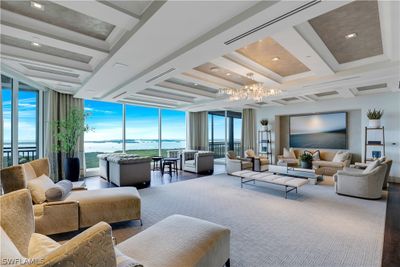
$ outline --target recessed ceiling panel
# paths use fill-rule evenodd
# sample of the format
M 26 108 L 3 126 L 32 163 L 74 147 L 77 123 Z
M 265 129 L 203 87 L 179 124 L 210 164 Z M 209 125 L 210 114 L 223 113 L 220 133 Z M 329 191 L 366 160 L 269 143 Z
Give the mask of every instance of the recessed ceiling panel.
M 274 40 L 269 37 L 268 38 L 261 40 L 246 46 L 237 50 L 237 52 L 276 73 L 283 77 L 301 73 L 309 71 L 307 67 L 282 46 Z
M 40 9 L 31 7 L 31 1 L 5 1 L 1 0 L 1 8 L 25 16 L 64 28 L 90 36 L 98 39 L 105 40 L 113 30 L 115 26 L 105 22 L 67 8 L 49 1 L 35 1 L 42 5 L 44 9 Z
M 356 1 L 310 20 L 309 22 L 313 28 L 338 62 L 341 64 L 361 59 L 383 54 L 378 5 L 377 1 Z
M 31 65 L 25 64 L 20 64 L 29 70 L 39 71 L 41 72 L 50 73 L 58 75 L 66 76 L 70 77 L 79 78 L 79 74 L 75 73 L 68 72 L 56 70 L 54 69 L 45 68 Z
M 171 78 L 165 81 L 169 82 L 184 86 L 196 88 L 197 89 L 206 91 L 212 93 L 217 93 L 218 91 L 218 90 L 196 83 L 194 83 L 179 79 L 175 78 Z
M 204 64 L 199 66 L 193 69 L 219 78 L 221 78 L 227 80 L 227 81 L 235 83 L 241 85 L 246 85 L 254 83 L 255 82 L 247 77 L 246 77 L 233 72 L 227 69 L 225 69 L 216 65 L 212 63 L 206 63 Z
M 69 59 L 85 63 L 89 63 L 92 58 L 93 57 L 61 49 L 45 45 L 38 43 L 35 39 L 36 46 L 30 41 L 25 40 L 5 35 L 0 35 L 2 45 L 3 44 L 11 46 L 29 50 L 55 56 Z

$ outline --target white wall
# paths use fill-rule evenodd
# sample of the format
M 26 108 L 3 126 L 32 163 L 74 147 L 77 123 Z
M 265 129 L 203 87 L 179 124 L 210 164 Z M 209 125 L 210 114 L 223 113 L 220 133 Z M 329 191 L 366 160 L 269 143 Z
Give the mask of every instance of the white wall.
M 393 165 L 391 171 L 391 176 L 400 177 L 400 93 L 387 93 L 370 95 L 348 98 L 335 99 L 317 102 L 311 102 L 275 107 L 268 107 L 257 110 L 256 115 L 258 121 L 265 118 L 269 120 L 271 128 L 273 132 L 273 142 L 279 142 L 279 124 L 278 119 L 276 122 L 276 116 L 320 112 L 340 111 L 361 110 L 361 124 L 360 128 L 361 136 L 359 141 L 361 148 L 361 154 L 364 155 L 364 128 L 368 123 L 368 119 L 365 114 L 370 109 L 384 109 L 384 114 L 381 121 L 385 129 L 386 155 L 393 160 Z M 276 156 L 282 151 L 275 151 L 273 144 L 273 152 Z M 350 119 L 349 123 L 352 123 Z M 348 134 L 351 135 L 350 131 Z

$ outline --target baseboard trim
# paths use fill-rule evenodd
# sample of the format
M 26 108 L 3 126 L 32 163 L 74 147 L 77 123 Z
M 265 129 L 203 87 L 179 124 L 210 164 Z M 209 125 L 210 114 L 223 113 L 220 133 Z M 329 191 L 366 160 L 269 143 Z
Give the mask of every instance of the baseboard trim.
M 396 177 L 390 176 L 392 177 L 389 177 L 388 181 L 391 182 L 396 183 L 400 183 L 400 177 Z

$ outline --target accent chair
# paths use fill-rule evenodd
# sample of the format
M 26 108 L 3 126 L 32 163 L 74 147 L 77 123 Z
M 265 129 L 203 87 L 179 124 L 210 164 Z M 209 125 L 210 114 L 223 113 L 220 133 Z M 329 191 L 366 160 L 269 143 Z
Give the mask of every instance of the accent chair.
M 245 159 L 238 157 L 234 151 L 228 151 L 226 154 L 226 170 L 227 174 L 231 175 L 232 173 L 243 170 L 252 170 L 253 168 L 253 164 L 251 159 Z
M 210 151 L 209 151 L 186 150 L 182 152 L 182 167 L 184 171 L 186 171 L 196 173 L 209 173 L 209 174 L 213 173 L 214 169 L 214 152 Z
M 250 149 L 249 149 L 245 151 L 245 154 L 246 158 L 250 158 L 253 162 L 253 170 L 256 171 L 264 171 L 268 170 L 269 161 L 268 157 L 264 156 L 260 156 L 255 154 L 254 150 Z

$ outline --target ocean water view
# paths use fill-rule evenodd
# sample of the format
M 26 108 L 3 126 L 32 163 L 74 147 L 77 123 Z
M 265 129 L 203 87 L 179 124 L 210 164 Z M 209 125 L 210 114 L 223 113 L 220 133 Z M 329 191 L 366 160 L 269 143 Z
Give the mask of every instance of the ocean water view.
M 117 151 L 122 150 L 122 140 L 106 140 L 102 141 L 85 141 L 84 145 L 86 153 L 93 152 L 106 152 L 108 153 Z M 159 145 L 158 139 L 136 139 L 132 140 L 126 140 L 126 150 L 149 150 L 158 149 L 158 143 Z M 162 140 L 162 149 L 178 149 L 185 148 L 186 144 L 186 140 Z

